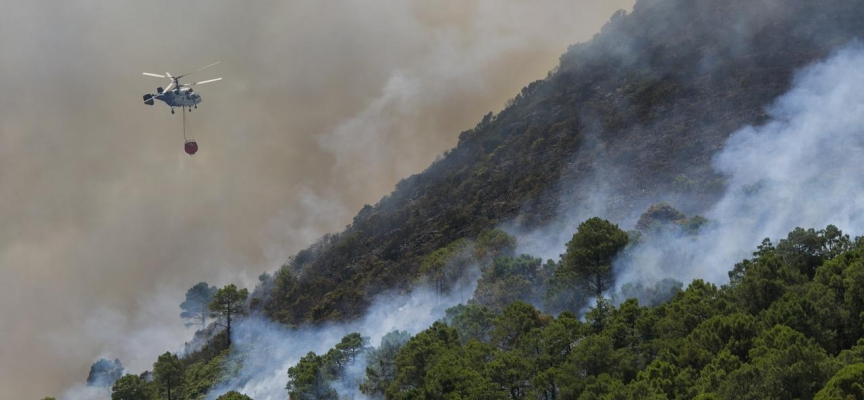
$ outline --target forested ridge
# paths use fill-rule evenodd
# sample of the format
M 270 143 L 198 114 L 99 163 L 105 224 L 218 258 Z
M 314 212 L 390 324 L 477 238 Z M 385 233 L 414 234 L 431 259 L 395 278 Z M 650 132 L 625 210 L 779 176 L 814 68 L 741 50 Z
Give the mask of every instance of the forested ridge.
M 789 88 L 794 70 L 821 58 L 864 33 L 864 4 L 854 0 L 804 1 L 639 0 L 631 13 L 618 12 L 591 41 L 571 46 L 547 78 L 527 85 L 501 112 L 484 116 L 474 129 L 461 133 L 458 145 L 421 173 L 400 181 L 392 193 L 373 206 L 365 206 L 343 232 L 326 236 L 313 246 L 298 253 L 253 296 L 272 319 L 288 324 L 354 319 L 362 314 L 375 294 L 394 289 L 409 290 L 422 276 L 420 269 L 424 256 L 460 238 L 472 238 L 506 221 L 525 228 L 542 226 L 560 218 L 562 206 L 588 201 L 599 179 L 605 184 L 607 219 L 640 212 L 650 204 L 667 201 L 688 214 L 702 213 L 725 189 L 722 177 L 712 171 L 709 160 L 731 133 L 742 126 L 764 122 L 764 107 Z
M 785 239 L 760 243 L 751 257 L 729 267 L 729 284 L 663 279 L 649 285 L 616 283 L 612 261 L 643 241 L 700 234 L 713 222 L 699 216 L 727 192 L 726 182 L 711 168 L 711 159 L 736 129 L 766 122 L 765 107 L 790 88 L 795 71 L 864 36 L 864 3 L 854 0 L 639 0 L 631 13 L 618 12 L 591 41 L 571 46 L 546 78 L 529 84 L 498 113 L 484 115 L 474 129 L 460 133 L 458 144 L 421 173 L 405 179 L 375 205 L 364 206 L 343 232 L 331 234 L 292 257 L 274 274 L 263 274 L 253 292 L 231 285 L 218 289 L 202 282 L 187 293 L 182 316 L 200 329 L 185 355 L 162 354 L 148 373 L 124 375 L 112 385 L 112 399 L 201 399 L 253 361 L 238 351 L 227 329 L 250 315 L 293 328 L 357 320 L 381 293 L 406 293 L 422 283 L 444 297 L 474 268 L 479 275 L 476 288 L 466 303 L 446 310 L 446 317 L 417 334 L 394 330 L 376 344 L 356 331 L 324 354 L 309 353 L 282 375 L 291 399 L 337 398 L 347 392 L 388 399 L 669 399 L 864 398 L 864 240 L 848 237 L 835 227 L 793 230 Z M 562 209 L 588 201 L 603 182 L 605 214 L 581 223 L 559 258 L 552 260 L 516 253 L 517 239 L 498 228 L 505 224 L 522 230 L 546 227 L 563 217 Z M 218 399 L 249 399 L 230 391 Z M 636 225 L 615 225 L 629 215 Z

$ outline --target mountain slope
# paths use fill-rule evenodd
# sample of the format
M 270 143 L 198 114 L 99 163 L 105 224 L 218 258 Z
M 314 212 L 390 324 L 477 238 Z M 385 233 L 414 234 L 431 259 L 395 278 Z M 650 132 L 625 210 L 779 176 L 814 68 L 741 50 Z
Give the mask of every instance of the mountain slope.
M 641 0 L 629 15 L 618 13 L 591 42 L 572 46 L 546 79 L 529 84 L 499 115 L 487 114 L 474 129 L 461 133 L 458 145 L 423 172 L 401 181 L 392 194 L 373 206 L 365 206 L 342 233 L 325 236 L 320 242 L 296 255 L 254 295 L 264 300 L 258 303 L 273 319 L 290 324 L 357 317 L 363 312 L 371 297 L 388 289 L 408 289 L 416 281 L 423 256 L 458 239 L 475 237 L 482 231 L 511 220 L 517 227 L 536 228 L 555 221 L 565 209 L 590 202 L 597 191 L 604 192 L 603 216 L 617 221 L 631 217 L 652 202 L 669 201 L 688 214 L 708 207 L 724 190 L 722 178 L 711 171 L 711 158 L 731 133 L 745 124 L 758 124 L 764 120 L 763 108 L 788 88 L 795 69 L 826 56 L 835 48 L 864 34 L 864 4 L 852 0 L 806 1 Z

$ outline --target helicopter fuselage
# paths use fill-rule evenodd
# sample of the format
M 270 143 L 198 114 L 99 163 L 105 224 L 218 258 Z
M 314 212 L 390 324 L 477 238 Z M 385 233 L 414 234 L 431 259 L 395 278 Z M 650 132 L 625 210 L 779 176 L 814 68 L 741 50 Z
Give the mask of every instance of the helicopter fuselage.
M 180 88 L 163 92 L 154 96 L 153 98 L 164 102 L 171 107 L 193 107 L 202 101 L 200 94 L 196 93 L 190 88 Z
M 145 72 L 142 74 L 148 76 L 171 79 L 171 83 L 165 88 L 161 87 L 157 88 L 157 94 L 145 94 L 143 97 L 144 104 L 151 106 L 155 104 L 154 100 L 159 100 L 167 104 L 170 108 L 173 115 L 175 107 L 189 108 L 189 112 L 193 107 L 197 108 L 197 104 L 201 102 L 202 98 L 199 94 L 194 92 L 191 86 L 223 80 L 221 77 L 192 83 L 181 84 L 179 80 L 187 75 L 220 64 L 217 62 L 188 73 L 175 76 L 167 72 L 164 75 Z

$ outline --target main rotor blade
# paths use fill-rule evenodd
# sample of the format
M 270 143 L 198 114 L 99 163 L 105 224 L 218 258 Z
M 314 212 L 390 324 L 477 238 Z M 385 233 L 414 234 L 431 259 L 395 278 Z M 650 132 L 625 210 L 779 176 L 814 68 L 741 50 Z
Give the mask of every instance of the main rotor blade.
M 156 74 L 144 72 L 143 75 L 151 76 L 155 77 L 164 78 L 168 78 L 167 76 Z
M 172 81 L 168 86 L 163 89 L 163 93 L 170 91 L 172 89 L 174 85 L 174 81 Z
M 168 72 L 165 73 L 168 78 L 172 78 L 173 80 L 173 76 Z
M 193 71 L 177 76 L 178 79 L 188 75 L 216 65 L 222 62 L 217 62 L 215 63 L 214 63 L 204 67 L 202 67 Z
M 222 80 L 223 78 L 219 77 L 221 78 L 218 78 L 202 81 L 191 83 L 185 84 L 180 85 L 182 86 L 190 86 L 212 82 Z

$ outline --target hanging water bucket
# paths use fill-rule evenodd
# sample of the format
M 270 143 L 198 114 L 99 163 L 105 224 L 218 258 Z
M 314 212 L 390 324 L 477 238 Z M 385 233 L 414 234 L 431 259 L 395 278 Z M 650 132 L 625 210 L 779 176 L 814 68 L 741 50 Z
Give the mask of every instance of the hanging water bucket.
M 198 146 L 196 142 L 194 141 L 187 141 L 184 146 L 184 149 L 186 153 L 190 155 L 190 156 L 195 154 L 198 150 Z

